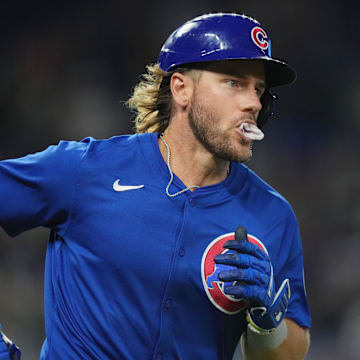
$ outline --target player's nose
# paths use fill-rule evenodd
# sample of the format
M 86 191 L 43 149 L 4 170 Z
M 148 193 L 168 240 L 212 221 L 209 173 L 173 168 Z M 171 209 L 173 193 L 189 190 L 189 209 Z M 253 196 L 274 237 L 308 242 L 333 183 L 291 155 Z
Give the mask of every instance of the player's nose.
M 250 113 L 254 115 L 258 114 L 262 108 L 262 104 L 260 99 L 261 99 L 256 89 L 249 88 L 242 95 L 241 100 L 239 97 L 238 102 L 238 104 L 241 111 Z

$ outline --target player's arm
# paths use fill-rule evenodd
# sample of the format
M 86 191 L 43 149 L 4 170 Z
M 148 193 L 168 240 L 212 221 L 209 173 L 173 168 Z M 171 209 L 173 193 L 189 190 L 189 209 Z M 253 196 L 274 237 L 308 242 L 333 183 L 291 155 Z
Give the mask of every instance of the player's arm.
M 64 223 L 69 219 L 70 210 L 76 193 L 76 184 L 79 174 L 80 163 L 88 145 L 84 142 L 70 142 L 62 141 L 56 146 L 49 146 L 46 150 L 19 158 L 0 161 L 0 226 L 11 236 L 15 236 L 25 231 L 41 226 L 51 228 Z
M 85 147 L 83 144 L 78 145 L 74 142 L 62 142 L 57 146 L 52 146 L 42 152 L 26 156 L 22 158 L 0 161 L 0 225 L 10 236 L 14 236 L 24 231 L 39 226 L 54 227 L 67 219 L 73 199 L 78 170 L 78 166 Z M 19 349 L 1 330 L 0 324 L 0 360 L 19 360 L 21 354 Z
M 300 360 L 304 359 L 309 348 L 310 342 L 310 337 L 309 330 L 301 327 L 293 321 L 285 318 L 282 326 L 286 326 L 286 338 L 275 348 L 272 347 L 273 334 L 267 335 L 261 335 L 254 332 L 249 328 L 248 329 L 241 339 L 241 343 L 243 358 L 247 360 Z

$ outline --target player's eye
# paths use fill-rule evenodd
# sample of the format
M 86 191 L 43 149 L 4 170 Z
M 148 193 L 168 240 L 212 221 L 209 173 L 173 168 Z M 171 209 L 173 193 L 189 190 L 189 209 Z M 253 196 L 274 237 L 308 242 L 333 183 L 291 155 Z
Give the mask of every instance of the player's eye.
M 233 87 L 238 87 L 239 85 L 238 81 L 231 79 L 227 79 L 229 80 L 226 80 L 227 85 L 230 85 L 228 86 L 235 88 Z
M 255 90 L 257 95 L 258 95 L 259 99 L 262 95 L 262 91 L 260 89 L 256 88 Z
M 261 97 L 264 93 L 264 89 L 262 88 L 256 88 L 255 90 L 257 95 L 258 95 L 259 98 L 261 98 Z

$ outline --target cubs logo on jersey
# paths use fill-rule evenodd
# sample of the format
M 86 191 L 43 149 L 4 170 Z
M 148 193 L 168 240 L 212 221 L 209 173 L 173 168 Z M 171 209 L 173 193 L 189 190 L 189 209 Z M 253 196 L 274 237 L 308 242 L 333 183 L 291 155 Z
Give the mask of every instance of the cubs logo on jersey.
M 214 259 L 216 255 L 231 251 L 222 247 L 229 240 L 234 240 L 234 233 L 229 233 L 220 236 L 213 240 L 208 246 L 204 252 L 203 257 L 202 255 L 201 269 L 202 282 L 206 293 L 209 299 L 214 306 L 226 314 L 236 314 L 246 307 L 243 299 L 237 299 L 224 293 L 224 290 L 229 286 L 234 284 L 230 282 L 223 282 L 218 279 L 218 275 L 221 271 L 228 270 L 236 267 L 215 263 Z M 258 246 L 267 253 L 267 251 L 263 243 L 258 239 L 248 233 L 248 241 L 249 241 Z

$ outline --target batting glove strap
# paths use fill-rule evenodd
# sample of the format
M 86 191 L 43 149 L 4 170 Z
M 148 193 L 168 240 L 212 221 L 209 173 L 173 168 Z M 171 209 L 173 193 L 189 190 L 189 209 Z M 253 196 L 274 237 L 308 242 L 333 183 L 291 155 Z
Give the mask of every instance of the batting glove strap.
M 291 295 L 289 279 L 285 279 L 282 284 L 275 296 L 272 304 L 268 310 L 263 307 L 252 307 L 246 311 L 246 315 L 249 326 L 253 331 L 262 334 L 267 334 L 277 328 L 283 319 L 287 311 L 288 307 L 288 303 Z

